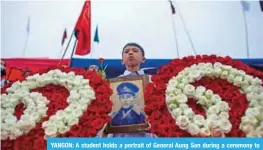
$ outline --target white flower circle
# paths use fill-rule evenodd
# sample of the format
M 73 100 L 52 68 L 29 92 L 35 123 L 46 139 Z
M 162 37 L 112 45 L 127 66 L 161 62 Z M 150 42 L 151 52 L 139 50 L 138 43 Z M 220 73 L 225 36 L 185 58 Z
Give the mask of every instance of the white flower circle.
M 47 105 L 49 101 L 39 93 L 29 91 L 36 88 L 42 87 L 49 84 L 61 85 L 68 89 L 70 94 L 67 99 L 68 107 L 63 110 L 57 111 L 55 115 L 50 116 L 49 120 L 42 123 L 42 127 L 45 131 L 45 135 L 48 137 L 54 137 L 59 134 L 62 134 L 70 130 L 73 125 L 78 124 L 79 120 L 83 113 L 87 108 L 91 101 L 95 99 L 95 92 L 89 84 L 89 80 L 84 78 L 82 75 L 77 75 L 73 72 L 66 73 L 56 69 L 43 74 L 42 75 L 36 74 L 32 76 L 28 76 L 25 81 L 20 82 L 18 81 L 12 84 L 12 86 L 7 89 L 7 94 L 1 94 L 1 112 L 2 116 L 1 121 L 1 140 L 10 139 L 16 139 L 17 137 L 27 133 L 34 127 L 36 123 L 42 119 L 46 114 L 47 109 Z M 26 107 L 25 111 L 20 120 L 17 120 L 15 116 L 13 115 L 15 106 L 22 102 Z
M 263 106 L 263 91 L 262 82 L 259 78 L 248 75 L 243 70 L 238 70 L 228 65 L 224 65 L 218 62 L 214 63 L 203 63 L 195 64 L 182 70 L 178 75 L 170 79 L 166 91 L 166 102 L 170 112 L 175 120 L 177 125 L 182 129 L 187 130 L 191 135 L 212 136 L 221 131 L 222 135 L 231 131 L 232 126 L 229 120 L 229 107 L 228 103 L 224 102 L 219 95 L 215 94 L 210 90 L 202 86 L 194 87 L 191 83 L 200 79 L 205 76 L 212 78 L 218 78 L 226 80 L 230 83 L 240 88 L 240 92 L 246 94 L 247 99 L 249 102 L 249 107 L 241 120 L 240 129 L 244 131 L 249 136 L 262 137 Z M 205 119 L 197 115 L 190 112 L 191 108 L 187 104 L 187 98 L 191 98 L 192 96 L 196 101 L 205 108 L 207 119 Z

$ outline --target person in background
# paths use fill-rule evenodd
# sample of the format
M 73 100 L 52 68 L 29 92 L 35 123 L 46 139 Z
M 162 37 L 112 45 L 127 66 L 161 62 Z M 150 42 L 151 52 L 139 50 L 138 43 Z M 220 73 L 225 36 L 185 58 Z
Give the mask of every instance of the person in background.
M 6 75 L 6 70 L 5 66 L 6 68 L 5 63 L 2 59 L 1 61 L 1 88 L 8 83 L 8 82 L 9 81 L 4 78 Z

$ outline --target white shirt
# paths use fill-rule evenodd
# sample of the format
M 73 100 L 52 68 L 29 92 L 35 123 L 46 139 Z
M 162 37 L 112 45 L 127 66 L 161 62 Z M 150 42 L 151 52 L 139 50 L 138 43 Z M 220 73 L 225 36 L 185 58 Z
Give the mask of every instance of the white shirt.
M 127 70 L 125 70 L 125 72 L 121 75 L 119 77 L 128 76 L 132 76 L 136 75 L 134 76 L 139 75 L 144 75 L 145 74 L 143 69 L 139 69 L 141 70 L 137 71 L 137 73 L 135 72 L 131 72 Z

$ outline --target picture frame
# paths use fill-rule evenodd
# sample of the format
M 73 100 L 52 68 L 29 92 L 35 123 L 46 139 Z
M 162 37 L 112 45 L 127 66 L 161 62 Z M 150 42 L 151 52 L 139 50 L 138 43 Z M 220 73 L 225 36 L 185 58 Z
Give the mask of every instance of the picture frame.
M 113 92 L 112 96 L 110 98 L 113 104 L 112 109 L 110 122 L 107 125 L 104 131 L 104 133 L 108 134 L 111 133 L 123 133 L 136 132 L 145 131 L 149 126 L 146 115 L 144 112 L 144 91 L 146 87 L 146 86 L 149 82 L 149 76 L 147 75 L 143 75 L 141 76 L 127 76 L 110 79 L 109 78 L 110 87 L 112 88 Z M 129 102 L 126 101 L 125 96 L 128 96 Z M 133 93 L 128 93 L 134 90 L 134 96 L 132 95 Z M 126 111 L 125 109 L 130 109 Z

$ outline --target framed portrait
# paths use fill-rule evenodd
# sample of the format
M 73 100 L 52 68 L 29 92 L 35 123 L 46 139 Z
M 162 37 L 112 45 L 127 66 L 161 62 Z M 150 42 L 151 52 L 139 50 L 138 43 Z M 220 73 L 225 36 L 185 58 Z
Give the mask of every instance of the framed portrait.
M 109 80 L 111 89 L 112 87 L 113 92 L 112 96 L 110 98 L 113 104 L 112 109 L 111 116 L 111 120 L 108 124 L 105 130 L 105 133 L 123 133 L 143 131 L 149 127 L 149 126 L 146 115 L 144 112 L 144 93 L 145 87 L 149 81 L 149 77 L 146 75 L 142 76 L 133 76 L 121 77 L 110 79 Z

